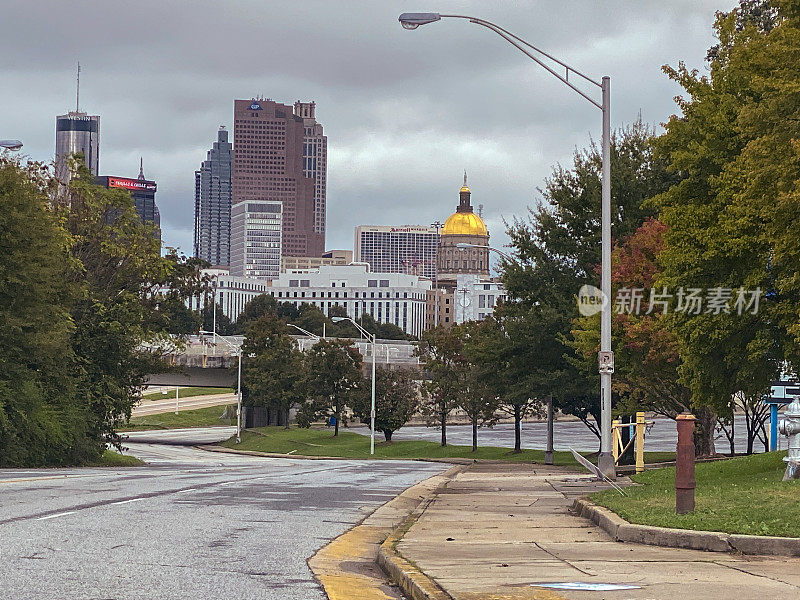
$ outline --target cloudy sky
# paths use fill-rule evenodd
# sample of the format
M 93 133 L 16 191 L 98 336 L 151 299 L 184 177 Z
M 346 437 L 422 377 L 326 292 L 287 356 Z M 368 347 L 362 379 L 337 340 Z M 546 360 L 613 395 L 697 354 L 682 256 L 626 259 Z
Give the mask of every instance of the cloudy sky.
M 192 252 L 194 173 L 222 124 L 231 126 L 233 99 L 259 95 L 290 104 L 297 100 L 314 100 L 329 141 L 327 248 L 353 248 L 353 227 L 360 224 L 425 224 L 444 219 L 455 209 L 464 169 L 468 172 L 474 205 L 482 204 L 494 246 L 507 242 L 502 221 L 524 213 L 538 198 L 537 189 L 555 164 L 569 162 L 573 150 L 600 136 L 600 112 L 496 35 L 466 21 L 450 19 L 406 32 L 396 19 L 404 11 L 434 11 L 478 16 L 496 22 L 596 79 L 608 74 L 612 81 L 612 127 L 621 126 L 638 118 L 657 126 L 675 112 L 676 86 L 661 73 L 661 66 L 682 61 L 703 71 L 705 51 L 713 43 L 712 26 L 715 10 L 730 10 L 734 0 L 500 0 L 486 1 L 406 0 L 136 0 L 30 0 L 5 3 L 0 27 L 0 138 L 21 138 L 31 159 L 51 160 L 54 150 L 54 116 L 75 108 L 75 63 L 82 63 L 81 109 L 101 116 L 100 173 L 136 177 L 141 155 L 147 177 L 158 181 L 164 243 Z

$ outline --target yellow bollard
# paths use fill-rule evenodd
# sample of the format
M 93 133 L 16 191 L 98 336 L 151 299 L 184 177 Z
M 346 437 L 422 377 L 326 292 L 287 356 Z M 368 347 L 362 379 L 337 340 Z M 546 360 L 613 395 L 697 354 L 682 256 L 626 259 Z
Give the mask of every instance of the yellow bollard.
M 636 412 L 636 425 L 635 432 L 636 438 L 635 443 L 636 465 L 636 474 L 644 471 L 644 445 L 645 423 L 645 412 Z
M 619 460 L 621 440 L 620 439 L 620 423 L 619 419 L 612 420 L 612 455 L 614 460 L 614 464 L 617 464 Z

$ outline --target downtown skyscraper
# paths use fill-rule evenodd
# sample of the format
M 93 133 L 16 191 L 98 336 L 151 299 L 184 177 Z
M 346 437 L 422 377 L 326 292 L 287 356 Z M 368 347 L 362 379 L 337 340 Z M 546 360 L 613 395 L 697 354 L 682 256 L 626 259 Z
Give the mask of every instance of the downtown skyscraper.
M 303 174 L 314 181 L 314 231 L 322 236 L 322 248 L 325 248 L 326 215 L 327 138 L 324 134 L 322 125 L 315 120 L 315 102 L 303 102 L 297 101 L 294 105 L 294 114 L 303 118 L 304 128 L 303 153 Z
M 207 158 L 195 174 L 194 256 L 202 259 L 213 265 L 230 265 L 232 183 L 232 174 L 233 156 L 232 145 L 228 140 L 228 131 L 221 125 L 217 140 L 207 154 Z
M 75 110 L 56 117 L 55 156 L 55 173 L 58 180 L 65 185 L 69 183 L 70 176 L 68 160 L 74 155 L 79 154 L 83 155 L 84 162 L 94 176 L 99 175 L 99 125 L 100 117 L 96 115 L 89 115 L 85 112 L 81 112 L 79 103 L 80 81 L 80 65 L 78 65 L 77 74 L 76 103 Z
M 321 233 L 315 225 L 315 180 L 305 174 L 312 169 L 304 169 L 304 146 L 306 135 L 306 124 L 303 117 L 295 114 L 293 107 L 266 99 L 234 100 L 234 129 L 233 190 L 232 205 L 245 201 L 282 202 L 282 241 L 281 256 L 321 256 L 324 250 L 324 222 Z M 230 244 L 235 245 L 237 241 L 232 239 Z

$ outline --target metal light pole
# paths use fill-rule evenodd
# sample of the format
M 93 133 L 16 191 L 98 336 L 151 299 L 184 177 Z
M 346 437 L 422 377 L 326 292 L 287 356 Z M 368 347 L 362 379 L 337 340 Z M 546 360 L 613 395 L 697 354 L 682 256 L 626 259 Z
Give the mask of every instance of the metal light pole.
M 443 227 L 443 223 L 438 220 L 430 225 L 436 228 L 437 235 L 436 242 L 436 248 L 434 262 L 434 288 L 435 292 L 434 309 L 434 327 L 438 327 L 439 321 L 439 299 L 438 276 L 438 254 L 440 238 L 440 231 Z
M 237 388 L 237 432 L 236 436 L 237 444 L 241 442 L 241 435 L 242 425 L 241 421 L 242 405 L 241 375 L 242 371 L 242 350 L 240 345 L 238 353 L 238 365 Z
M 235 351 L 238 359 L 237 376 L 237 420 L 236 443 L 241 443 L 241 432 L 242 428 L 241 424 L 242 402 L 241 380 L 242 378 L 242 350 L 241 345 L 237 346 L 221 336 L 218 337 L 220 339 Z M 213 339 L 216 339 L 214 332 L 200 330 L 200 335 L 212 335 Z
M 3 139 L 5 140 L 0 140 L 0 148 L 8 150 L 14 152 L 19 150 L 23 147 L 23 143 L 19 140 L 7 139 Z
M 614 369 L 613 354 L 611 350 L 611 308 L 610 303 L 611 287 L 610 278 L 611 228 L 610 147 L 610 78 L 605 76 L 598 82 L 498 25 L 482 19 L 463 15 L 431 13 L 402 13 L 398 19 L 405 29 L 415 30 L 421 25 L 428 24 L 446 18 L 464 19 L 493 31 L 519 50 L 600 110 L 602 114 L 602 190 L 601 213 L 602 256 L 601 263 L 601 288 L 603 296 L 601 319 L 601 350 L 598 356 L 601 381 L 601 449 L 598 459 L 598 468 L 608 478 L 615 479 L 615 465 L 611 450 L 611 375 Z M 597 101 L 569 81 L 570 73 L 601 90 L 601 103 Z M 553 67 L 542 61 L 544 57 L 557 65 Z M 563 76 L 554 69 L 561 69 L 565 70 Z
M 350 317 L 331 317 L 332 322 L 338 322 L 346 320 L 351 322 L 371 343 L 372 347 L 372 367 L 371 398 L 370 427 L 371 432 L 370 437 L 370 454 L 374 456 L 375 432 L 376 400 L 376 388 L 375 384 L 376 368 L 376 354 L 377 348 L 375 335 L 371 334 Z

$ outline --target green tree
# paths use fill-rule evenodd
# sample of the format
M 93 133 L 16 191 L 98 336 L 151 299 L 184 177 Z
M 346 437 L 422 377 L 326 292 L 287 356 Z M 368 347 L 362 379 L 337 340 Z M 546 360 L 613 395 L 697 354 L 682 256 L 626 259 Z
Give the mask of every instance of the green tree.
M 233 335 L 240 331 L 245 334 L 248 328 L 255 321 L 251 320 L 244 321 L 248 327 L 242 331 L 239 321 L 235 324 L 231 322 L 230 318 L 226 315 L 219 303 L 213 304 L 213 308 L 211 302 L 207 302 L 200 313 L 202 320 L 202 329 L 206 331 L 215 331 L 220 335 Z M 273 313 L 264 313 L 268 315 Z
M 280 302 L 269 294 L 260 294 L 246 303 L 237 319 L 235 326 L 236 333 L 240 334 L 244 334 L 251 323 L 257 320 L 266 314 L 270 313 L 286 321 L 295 323 L 298 318 L 301 311 L 292 304 L 287 302 Z
M 419 388 L 414 378 L 415 374 L 407 370 L 391 370 L 379 368 L 376 371 L 376 405 L 375 430 L 383 432 L 386 442 L 391 442 L 393 433 L 407 423 L 415 413 L 419 405 Z M 354 414 L 364 423 L 370 423 L 371 405 L 371 393 L 363 393 L 355 397 L 351 406 Z M 366 382 L 368 388 L 371 383 L 368 378 Z
M 59 208 L 70 237 L 70 252 L 73 268 L 67 273 L 66 280 L 80 291 L 70 311 L 73 324 L 72 350 L 75 357 L 78 395 L 87 408 L 86 425 L 89 437 L 101 445 L 105 443 L 120 444 L 116 428 L 127 421 L 147 375 L 165 368 L 158 355 L 141 344 L 165 334 L 154 314 L 157 291 L 171 284 L 174 264 L 162 258 L 153 225 L 142 223 L 137 214 L 130 193 L 124 190 L 111 190 L 95 185 L 93 175 L 81 164 Z
M 361 371 L 361 356 L 357 350 L 344 341 L 332 340 L 321 340 L 305 353 L 305 378 L 303 386 L 305 401 L 298 413 L 298 423 L 302 426 L 310 426 L 311 422 L 320 417 L 335 417 L 334 436 L 338 436 L 339 426 L 345 414 L 343 409 L 353 405 L 359 396 L 366 393 L 367 385 Z
M 103 447 L 86 434 L 86 406 L 79 401 L 73 374 L 76 367 L 70 341 L 73 330 L 70 313 L 77 291 L 63 276 L 71 268 L 68 257 L 69 239 L 49 205 L 48 197 L 50 182 L 47 172 L 42 165 L 0 158 L 0 305 L 0 421 L 0 467 L 61 465 L 76 464 L 96 457 Z
M 452 411 L 459 406 L 461 395 L 466 387 L 469 368 L 469 364 L 463 353 L 463 341 L 454 329 L 441 326 L 425 331 L 421 337 L 417 351 L 421 361 L 426 379 L 421 406 L 423 414 L 428 418 L 429 425 L 435 424 L 441 428 L 441 444 L 444 448 L 447 444 L 447 418 Z
M 671 118 L 656 146 L 683 180 L 652 201 L 667 227 L 666 244 L 658 259 L 664 268 L 657 284 L 675 288 L 726 291 L 732 298 L 728 308 L 676 315 L 673 328 L 679 340 L 683 362 L 680 368 L 681 380 L 692 392 L 693 406 L 698 407 L 706 424 L 715 414 L 729 415 L 734 397 L 741 392 L 746 398 L 759 398 L 779 371 L 783 358 L 796 368 L 800 354 L 796 332 L 800 287 L 797 276 L 800 253 L 789 231 L 799 214 L 797 185 L 800 169 L 796 144 L 800 105 L 795 89 L 800 81 L 800 16 L 796 2 L 774 2 L 777 11 L 771 25 L 745 17 L 746 5 L 718 17 L 716 29 L 720 42 L 710 64 L 710 74 L 704 77 L 682 65 L 664 70 L 687 91 L 678 103 L 682 115 Z M 738 291 L 759 290 L 763 292 L 758 310 L 738 307 Z
M 601 253 L 600 209 L 601 205 L 601 154 L 593 144 L 589 149 L 575 152 L 571 169 L 557 166 L 541 192 L 544 202 L 530 212 L 528 220 L 516 219 L 508 230 L 516 260 L 502 262 L 502 279 L 513 304 L 520 306 L 516 319 L 532 319 L 531 324 L 519 326 L 537 332 L 538 338 L 530 340 L 530 345 L 541 349 L 538 357 L 549 369 L 538 372 L 538 379 L 526 378 L 526 385 L 539 391 L 541 399 L 552 393 L 556 406 L 563 412 L 577 416 L 597 434 L 600 414 L 597 367 L 586 370 L 581 363 L 576 363 L 568 342 L 573 320 L 577 315 L 575 296 L 583 284 L 600 285 L 599 268 Z M 655 209 L 644 206 L 644 201 L 668 188 L 679 176 L 667 172 L 666 162 L 653 154 L 652 130 L 638 122 L 613 134 L 611 147 L 612 230 L 616 239 L 621 239 L 635 231 Z
M 250 406 L 265 406 L 288 427 L 291 409 L 301 404 L 303 399 L 302 388 L 304 377 L 302 354 L 294 341 L 289 335 L 284 321 L 272 313 L 265 313 L 262 317 L 249 324 L 242 347 L 243 361 L 243 384 L 247 391 L 246 404 Z

